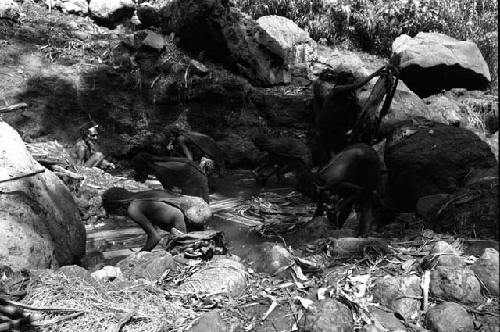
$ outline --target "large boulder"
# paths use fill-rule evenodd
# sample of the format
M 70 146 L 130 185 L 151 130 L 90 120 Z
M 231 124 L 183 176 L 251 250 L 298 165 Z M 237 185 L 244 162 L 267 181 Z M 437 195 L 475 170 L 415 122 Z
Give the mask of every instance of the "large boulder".
M 340 73 L 350 73 L 357 79 L 361 79 L 367 77 L 370 73 L 367 69 L 364 62 L 360 58 L 355 52 L 342 51 L 325 46 L 318 45 L 317 50 L 317 56 L 316 60 L 312 62 L 312 74 L 322 79 L 333 78 Z
M 260 17 L 257 21 L 260 27 L 264 29 L 268 34 L 278 42 L 281 47 L 282 56 L 289 65 L 308 64 L 317 59 L 317 49 L 316 42 L 310 38 L 309 34 L 298 26 L 297 24 L 285 17 L 274 15 Z
M 444 302 L 432 307 L 427 311 L 424 322 L 425 327 L 433 331 L 441 332 L 464 331 L 474 331 L 474 320 L 464 307 L 458 303 L 450 302 Z
M 430 121 L 420 117 L 401 122 L 393 128 L 387 140 L 384 153 L 385 163 L 389 173 L 389 182 L 401 208 L 410 210 L 414 209 L 418 199 L 424 196 L 441 193 L 451 193 L 463 186 L 467 174 L 474 169 L 486 169 L 499 166 L 488 145 L 479 139 L 475 134 L 468 130 Z
M 281 45 L 250 17 L 242 13 L 238 9 L 230 7 L 227 1 L 219 0 L 177 0 L 169 3 L 162 10 L 162 26 L 163 32 L 168 34 L 174 32 L 179 39 L 180 45 L 194 53 L 203 52 L 213 59 L 224 64 L 229 69 L 245 77 L 256 85 L 265 86 L 290 82 L 291 78 Z
M 36 162 L 27 151 L 18 133 L 4 122 L 0 122 L 0 265 L 8 265 L 14 270 L 57 267 L 76 263 L 85 253 L 86 232 L 80 219 L 78 208 L 71 194 L 59 178 Z
M 477 237 L 483 239 L 493 238 L 498 241 L 499 235 L 498 221 L 499 219 L 499 205 L 498 176 L 494 177 L 486 177 L 456 191 L 447 198 L 442 201 L 427 214 L 424 219 L 426 226 L 440 233 L 448 233 L 457 234 L 462 237 Z M 498 166 L 493 169 L 497 176 L 498 172 Z
M 259 115 L 272 127 L 280 127 L 306 129 L 310 127 L 310 123 L 314 118 L 311 112 L 311 105 L 312 97 L 311 90 L 306 90 L 298 89 L 294 91 L 291 89 L 283 87 L 274 87 L 272 88 L 254 88 L 249 96 L 250 101 L 257 109 Z
M 159 27 L 162 20 L 162 12 L 163 8 L 168 8 L 167 5 L 174 0 L 152 0 L 144 2 L 142 0 L 137 7 L 137 14 L 143 28 L 152 27 L 150 26 Z
M 423 295 L 420 286 L 421 279 L 415 275 L 401 276 L 395 277 L 387 275 L 387 276 L 377 278 L 373 284 L 373 297 L 374 301 L 388 307 L 405 318 L 408 318 L 414 316 L 418 313 L 420 306 L 420 302 L 416 299 Z
M 480 130 L 489 133 L 493 133 L 498 130 L 498 96 L 485 93 L 481 91 L 468 91 L 464 89 L 455 88 L 423 99 L 430 109 L 437 114 L 441 114 L 451 122 L 456 122 L 462 127 L 474 130 Z M 435 121 L 443 122 L 436 119 Z
M 422 99 L 413 92 L 401 81 L 399 81 L 394 95 L 391 104 L 389 112 L 382 120 L 381 126 L 382 130 L 399 122 L 405 120 L 410 119 L 416 116 L 419 116 L 439 122 L 448 124 L 449 123 L 448 119 L 427 106 Z M 374 86 L 371 82 L 358 91 L 358 96 L 362 105 L 366 104 Z
M 90 15 L 98 24 L 109 27 L 114 28 L 118 24 L 123 21 L 132 17 L 135 10 L 135 4 L 133 0 L 90 0 L 89 7 Z
M 59 9 L 64 13 L 80 15 L 87 15 L 89 10 L 89 5 L 87 0 L 58 0 L 54 1 L 54 7 L 55 7 Z
M 402 35 L 393 42 L 391 61 L 401 69 L 401 79 L 407 84 L 410 89 L 422 97 L 437 93 L 444 89 L 459 88 L 466 88 L 472 90 L 483 90 L 489 85 L 491 78 L 488 67 L 478 47 L 471 41 L 460 41 L 443 34 L 419 32 L 413 39 L 407 35 Z
M 154 282 L 160 279 L 167 269 L 168 270 L 174 268 L 175 263 L 171 253 L 160 250 L 153 252 L 143 252 L 134 253 L 130 255 L 116 264 L 123 274 L 128 280 L 134 280 L 145 279 Z

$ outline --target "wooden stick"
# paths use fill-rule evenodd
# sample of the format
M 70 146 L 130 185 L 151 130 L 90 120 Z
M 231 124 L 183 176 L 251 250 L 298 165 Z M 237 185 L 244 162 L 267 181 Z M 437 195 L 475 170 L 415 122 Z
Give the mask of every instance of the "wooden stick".
M 45 172 L 45 168 L 41 169 L 36 171 L 21 175 L 6 179 L 0 180 L 0 183 L 2 183 L 16 180 L 27 177 L 33 176 L 38 174 L 41 173 Z
M 35 311 L 50 311 L 69 312 L 86 312 L 86 310 L 73 308 L 53 307 L 41 307 L 33 306 L 14 301 L 5 301 L 10 304 L 18 307 L 24 309 Z
M 79 316 L 84 314 L 85 313 L 81 311 L 75 313 L 60 317 L 55 318 L 47 321 L 38 322 L 34 322 L 30 323 L 34 326 L 38 326 L 38 327 L 54 324 L 60 323 L 59 322 L 75 318 Z
M 136 308 L 125 315 L 117 324 L 114 330 L 112 331 L 116 332 L 120 332 L 123 327 L 137 312 Z
M 428 308 L 428 299 L 430 280 L 430 271 L 426 270 L 423 275 L 422 278 L 421 282 L 421 286 L 423 294 L 423 298 L 422 309 L 424 313 L 427 312 Z
M 7 113 L 15 111 L 22 108 L 26 108 L 28 105 L 28 104 L 23 102 L 17 104 L 6 106 L 1 106 L 0 109 L 0 113 Z

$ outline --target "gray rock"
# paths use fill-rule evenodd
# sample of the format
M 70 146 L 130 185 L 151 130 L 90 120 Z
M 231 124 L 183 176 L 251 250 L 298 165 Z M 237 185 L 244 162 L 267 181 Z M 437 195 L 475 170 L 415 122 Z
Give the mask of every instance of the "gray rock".
M 64 13 L 71 14 L 80 15 L 84 16 L 88 14 L 89 9 L 89 5 L 87 0 L 58 0 L 54 1 L 54 7 L 59 9 Z
M 349 73 L 353 75 L 355 79 L 361 79 L 370 75 L 363 62 L 359 57 L 359 56 L 352 52 L 342 51 L 325 46 L 318 45 L 317 50 L 317 60 L 312 62 L 312 74 L 319 78 L 324 80 L 333 79 L 340 73 Z
M 471 269 L 458 267 L 458 268 L 441 266 L 431 271 L 430 282 L 430 291 L 432 295 L 445 300 L 457 301 L 461 303 L 470 304 L 480 303 L 484 299 L 481 295 L 479 282 Z
M 346 305 L 334 299 L 329 298 L 319 302 L 315 302 L 308 312 L 305 313 L 302 319 L 299 323 L 299 331 L 310 332 L 325 332 L 348 331 L 353 331 L 353 323 L 352 313 Z
M 483 255 L 470 267 L 474 272 L 478 278 L 486 287 L 491 294 L 498 296 L 499 294 L 499 254 L 497 250 L 490 248 L 486 248 Z
M 420 301 L 417 299 L 422 296 L 422 291 L 420 287 L 420 278 L 414 275 L 410 276 L 404 277 L 396 277 L 388 276 L 376 279 L 374 283 L 373 294 L 375 302 L 376 301 L 383 305 L 387 306 L 407 319 L 416 314 L 420 308 Z
M 0 0 L 0 19 L 6 19 L 14 21 L 17 21 L 20 16 L 20 10 L 19 5 L 12 0 Z
M 439 122 L 450 124 L 457 124 L 461 127 L 476 131 L 494 133 L 498 128 L 498 97 L 481 91 L 468 91 L 462 88 L 455 88 L 423 99 L 425 103 L 432 112 L 433 117 L 429 119 Z
M 288 303 L 279 303 L 277 307 L 270 313 L 264 321 L 261 321 L 253 325 L 251 329 L 252 332 L 265 332 L 288 331 L 292 330 L 292 327 L 297 324 L 295 316 L 290 314 L 290 307 Z M 240 310 L 244 317 L 252 317 L 258 321 L 269 309 L 270 301 L 263 301 L 252 306 L 242 306 Z
M 250 267 L 256 272 L 263 272 L 271 275 L 277 272 L 281 269 L 291 265 L 294 261 L 293 257 L 289 251 L 280 244 L 270 243 L 265 243 L 253 246 L 249 253 L 245 256 L 245 260 Z
M 69 278 L 72 278 L 85 280 L 89 282 L 92 280 L 91 275 L 91 273 L 87 270 L 79 266 L 75 265 L 70 265 L 68 266 L 64 266 L 58 269 L 58 273 L 64 275 Z
M 464 123 L 464 119 L 462 118 L 460 105 L 456 102 L 448 98 L 442 94 L 436 94 L 438 95 L 433 95 L 424 99 L 424 101 L 428 107 L 428 108 L 432 110 L 432 116 L 430 120 L 443 123 L 448 124 Z
M 71 34 L 76 38 L 82 41 L 88 40 L 90 37 L 90 33 L 86 31 L 80 31 L 76 30 L 78 31 L 72 31 Z
M 401 70 L 400 76 L 410 89 L 422 97 L 437 93 L 444 89 L 459 88 L 466 88 L 470 90 L 482 90 L 486 88 L 491 80 L 488 67 L 478 47 L 471 41 L 460 41 L 443 34 L 419 32 L 413 39 L 407 35 L 401 35 L 393 42 L 391 59 Z
M 360 332 L 384 332 L 387 330 L 383 327 L 379 327 L 374 324 L 370 324 L 363 326 Z M 397 332 L 399 332 L 399 330 L 394 330 Z M 404 331 L 403 329 L 402 331 Z
M 467 173 L 472 169 L 499 167 L 495 158 L 488 145 L 480 140 L 477 136 L 468 130 L 430 121 L 420 117 L 400 122 L 389 132 L 384 153 L 385 163 L 389 173 L 389 182 L 400 205 L 403 209 L 413 210 L 419 198 L 429 195 L 441 193 L 451 193 L 460 188 Z
M 424 196 L 418 199 L 416 206 L 416 211 L 417 215 L 423 218 L 426 218 L 437 210 L 448 197 L 449 199 L 449 194 L 444 194 L 438 193 L 440 194 L 436 194 Z
M 85 253 L 86 232 L 80 218 L 78 208 L 69 190 L 57 176 L 37 163 L 28 152 L 18 133 L 11 127 L 5 123 L 0 121 L 0 176 L 0 180 L 9 180 L 0 184 L 0 264 L 9 266 L 14 270 L 42 268 L 49 268 L 76 263 Z M 40 173 L 28 175 L 38 171 L 44 171 Z M 19 179 L 12 179 L 19 176 Z
M 464 268 L 466 265 L 465 260 L 461 257 L 459 252 L 449 244 L 443 241 L 437 241 L 430 250 L 429 256 L 425 257 L 424 261 L 429 260 L 431 268 L 438 266 L 445 267 Z
M 217 259 L 214 255 L 214 259 L 207 264 L 204 268 L 187 278 L 177 289 L 181 291 L 197 294 L 207 293 L 212 294 L 225 294 L 232 297 L 236 297 L 241 295 L 245 292 L 247 283 L 247 276 L 244 265 L 234 260 L 222 257 Z
M 156 281 L 160 279 L 165 272 L 174 266 L 174 261 L 171 254 L 162 250 L 158 251 L 150 252 L 139 252 L 130 255 L 116 264 L 116 265 L 122 272 L 123 276 L 129 280 L 145 279 L 151 281 Z
M 384 240 L 376 238 L 367 238 L 345 237 L 341 237 L 336 239 L 332 239 L 331 247 L 329 250 L 329 254 L 336 258 L 359 257 L 363 256 L 365 247 L 369 247 L 374 248 L 383 252 L 388 252 L 388 244 Z
M 465 332 L 474 330 L 473 320 L 470 314 L 459 304 L 451 302 L 444 302 L 429 309 L 426 314 L 424 322 L 426 328 L 438 332 L 455 332 L 460 331 Z
M 112 28 L 116 27 L 116 25 L 123 21 L 132 17 L 135 9 L 135 5 L 133 0 L 91 0 L 89 4 L 89 10 L 91 18 L 95 20 L 99 24 Z
M 165 46 L 166 45 L 164 36 L 160 34 L 150 30 L 144 30 L 140 32 L 142 33 L 137 33 L 136 35 L 140 45 L 157 51 L 161 51 Z
M 282 56 L 288 65 L 292 66 L 300 64 L 307 64 L 317 59 L 316 42 L 310 38 L 309 34 L 292 21 L 284 17 L 275 15 L 261 16 L 257 21 L 260 27 L 264 29 L 268 34 L 278 42 L 281 47 Z
M 163 32 L 167 34 L 174 32 L 179 39 L 180 45 L 192 52 L 198 53 L 202 51 L 211 58 L 225 65 L 225 67 L 245 77 L 255 85 L 266 86 L 290 82 L 291 78 L 280 44 L 263 29 L 250 17 L 242 13 L 237 9 L 229 6 L 227 2 L 219 0 L 205 0 L 201 1 L 189 0 L 173 1 L 163 8 L 161 24 Z
M 484 315 L 477 315 L 474 324 L 480 329 L 475 329 L 478 330 L 482 332 L 499 332 L 500 330 L 500 320 L 498 316 L 494 316 L 488 314 Z
M 225 332 L 229 331 L 228 325 L 222 318 L 219 312 L 212 311 L 202 315 L 198 320 L 192 327 L 187 330 L 187 332 Z
M 428 107 L 422 99 L 413 92 L 400 80 L 397 86 L 393 99 L 392 98 L 390 109 L 387 115 L 382 119 L 381 128 L 390 126 L 400 121 L 409 119 L 416 116 L 420 116 L 429 119 L 435 119 L 439 122 L 444 122 L 446 121 L 436 116 L 434 110 Z M 359 94 L 361 102 L 365 102 L 371 92 L 374 84 L 368 84 L 365 88 L 366 91 Z
M 381 326 L 390 331 L 399 330 L 405 330 L 405 325 L 395 316 L 393 312 L 389 312 L 385 311 L 378 307 L 374 306 L 368 306 L 371 317 L 377 321 Z

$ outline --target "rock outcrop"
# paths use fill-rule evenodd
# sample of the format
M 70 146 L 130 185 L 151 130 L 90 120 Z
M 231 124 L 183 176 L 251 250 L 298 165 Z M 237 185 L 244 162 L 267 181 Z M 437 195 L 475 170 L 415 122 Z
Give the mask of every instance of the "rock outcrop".
M 389 173 L 389 181 L 399 202 L 401 208 L 413 210 L 419 198 L 424 196 L 441 193 L 451 193 L 464 186 L 466 174 L 475 169 L 486 169 L 499 166 L 488 145 L 479 139 L 475 134 L 468 130 L 430 121 L 423 118 L 413 118 L 415 119 L 400 122 L 389 136 L 385 149 L 385 163 Z
M 27 151 L 18 133 L 4 122 L 0 122 L 0 264 L 9 266 L 14 270 L 54 267 L 76 263 L 85 253 L 85 245 L 86 233 L 80 218 L 78 208 L 70 192 L 57 176 L 43 167 L 35 161 Z
M 181 46 L 190 51 L 196 53 L 203 52 L 211 58 L 223 64 L 227 68 L 245 77 L 255 85 L 266 86 L 284 83 L 289 83 L 291 79 L 285 54 L 287 54 L 278 41 L 267 32 L 254 20 L 237 9 L 229 6 L 228 2 L 217 0 L 206 0 L 200 1 L 188 0 L 170 2 L 161 10 L 162 16 L 161 26 L 165 34 L 174 32 Z
M 0 19 L 6 19 L 10 20 L 15 21 L 20 17 L 20 9 L 16 2 L 13 1 L 15 0 L 1 0 L 0 3 Z
M 309 34 L 292 21 L 284 17 L 275 15 L 261 16 L 257 21 L 260 27 L 266 31 L 270 36 L 278 42 L 281 47 L 282 56 L 285 60 L 287 64 L 291 66 L 303 64 L 306 65 L 317 59 L 317 46 L 315 41 L 310 38 Z
M 54 7 L 55 7 L 59 9 L 64 13 L 80 15 L 84 16 L 88 14 L 89 10 L 89 4 L 87 0 L 58 0 L 54 1 Z
M 135 8 L 135 4 L 133 0 L 91 0 L 89 4 L 89 10 L 91 18 L 95 20 L 98 24 L 109 27 L 113 28 L 120 23 L 126 19 L 130 19 L 133 15 Z
M 488 67 L 478 47 L 472 41 L 460 41 L 446 35 L 437 33 L 428 33 L 420 32 L 413 39 L 407 35 L 402 35 L 395 40 L 392 46 L 392 62 L 401 69 L 401 78 L 411 90 L 421 97 L 425 97 L 439 92 L 444 89 L 459 88 L 465 88 L 471 90 L 482 90 L 486 88 L 491 80 Z

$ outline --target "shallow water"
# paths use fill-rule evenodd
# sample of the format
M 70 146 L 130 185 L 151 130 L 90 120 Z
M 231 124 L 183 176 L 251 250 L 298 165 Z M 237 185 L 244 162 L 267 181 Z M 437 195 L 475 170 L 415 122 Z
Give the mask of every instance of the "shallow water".
M 252 228 L 261 224 L 258 218 L 254 218 L 242 216 L 239 206 L 244 204 L 249 198 L 258 193 L 267 192 L 278 193 L 285 196 L 294 190 L 290 187 L 277 184 L 273 178 L 264 188 L 259 188 L 255 183 L 252 172 L 243 170 L 230 171 L 226 177 L 210 179 L 210 187 L 213 191 L 210 195 L 210 203 L 214 215 L 208 223 L 206 228 L 223 231 L 225 240 L 230 253 L 243 257 L 254 245 L 270 241 L 253 233 Z M 146 236 L 143 230 L 132 221 L 124 217 L 113 217 L 107 219 L 101 224 L 96 227 L 87 227 L 87 260 L 86 265 L 91 269 L 97 265 L 112 264 L 136 251 L 140 251 L 146 240 Z M 148 181 L 148 186 L 156 189 L 160 185 L 155 181 Z M 168 233 L 160 230 L 160 234 L 167 235 Z M 154 249 L 159 250 L 160 246 Z

